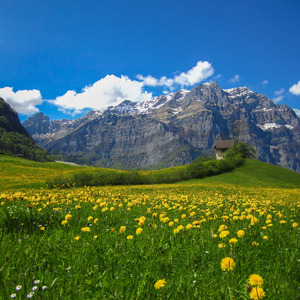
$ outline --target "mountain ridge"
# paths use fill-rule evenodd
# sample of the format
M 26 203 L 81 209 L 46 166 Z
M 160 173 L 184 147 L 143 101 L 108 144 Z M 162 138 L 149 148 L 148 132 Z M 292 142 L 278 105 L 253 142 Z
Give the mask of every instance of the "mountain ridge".
M 54 150 L 67 155 L 76 155 L 86 157 L 88 163 L 99 166 L 114 167 L 114 165 L 125 167 L 155 168 L 159 165 L 170 166 L 189 163 L 199 155 L 212 154 L 212 148 L 215 141 L 222 139 L 233 139 L 247 142 L 257 150 L 258 159 L 298 171 L 300 171 L 300 122 L 298 117 L 292 109 L 285 105 L 276 104 L 264 95 L 255 92 L 245 87 L 229 89 L 222 89 L 216 82 L 208 84 L 201 84 L 190 91 L 184 89 L 139 103 L 126 100 L 114 107 L 110 107 L 101 111 L 91 111 L 83 117 L 71 121 L 63 120 L 50 121 L 41 113 L 24 121 L 23 125 L 40 146 L 48 150 Z M 42 122 L 47 123 L 48 128 L 42 127 Z M 146 137 L 148 132 L 152 138 Z

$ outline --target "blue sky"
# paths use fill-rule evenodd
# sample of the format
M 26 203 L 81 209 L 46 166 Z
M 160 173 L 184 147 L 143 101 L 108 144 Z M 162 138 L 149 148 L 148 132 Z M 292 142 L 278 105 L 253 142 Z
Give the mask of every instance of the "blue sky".
M 98 109 L 117 104 L 126 99 L 141 101 L 162 94 L 183 88 L 190 89 L 201 83 L 216 80 L 223 89 L 247 85 L 252 90 L 266 95 L 277 103 L 286 104 L 300 112 L 300 0 L 208 1 L 154 0 L 150 1 L 136 0 L 83 0 L 61 1 L 25 0 L 2 0 L 0 6 L 0 96 L 18 111 L 22 120 L 41 110 L 52 119 L 80 117 L 90 109 Z

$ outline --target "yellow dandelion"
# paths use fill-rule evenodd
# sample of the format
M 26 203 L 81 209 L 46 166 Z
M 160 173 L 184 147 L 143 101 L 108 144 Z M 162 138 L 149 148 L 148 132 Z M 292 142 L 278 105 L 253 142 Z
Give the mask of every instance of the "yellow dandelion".
M 233 238 L 229 240 L 229 243 L 232 244 L 237 243 L 238 240 L 234 238 Z
M 99 237 L 96 235 L 94 235 L 93 238 L 96 239 Z
M 111 206 L 110 211 L 114 211 L 115 209 L 116 208 L 112 207 Z
M 243 230 L 238 230 L 237 232 L 237 236 L 240 238 L 245 236 L 245 231 Z
M 217 234 L 213 234 L 212 237 L 215 238 L 217 237 Z
M 225 247 L 227 246 L 223 243 L 219 243 L 221 244 L 218 244 L 218 248 L 220 248 L 220 249 Z
M 263 226 L 262 229 L 265 230 L 268 228 L 265 226 Z
M 263 289 L 260 287 L 254 287 L 256 288 L 252 288 L 249 294 L 250 298 L 250 299 L 257 300 L 263 299 L 265 297 L 265 293 Z
M 71 221 L 72 215 L 70 214 L 66 214 L 65 216 L 65 220 L 69 221 L 70 219 Z
M 86 232 L 90 232 L 91 231 L 90 227 L 84 227 L 80 229 L 82 230 L 80 231 Z
M 267 240 L 268 238 L 268 236 L 263 236 L 263 239 Z
M 262 277 L 260 275 L 256 274 L 251 274 L 253 275 L 250 275 L 248 280 L 249 284 L 253 287 L 257 286 L 260 287 L 263 285 L 264 281 Z
M 40 228 L 41 231 L 44 231 L 45 229 L 44 225 L 43 227 L 42 225 Z
M 187 230 L 189 230 L 194 226 L 191 224 L 187 224 L 186 227 Z
M 174 221 L 176 223 L 180 222 L 179 221 L 179 219 L 175 218 Z
M 177 228 L 176 228 L 172 231 L 176 234 L 179 233 L 180 230 Z
M 61 225 L 65 226 L 68 222 L 67 220 L 63 220 L 61 223 Z
M 167 283 L 165 279 L 161 279 L 159 280 L 154 284 L 154 288 L 156 289 L 160 289 L 160 288 L 165 286 Z
M 95 218 L 94 220 L 94 224 L 96 224 L 98 222 L 98 218 Z
M 1 206 L 4 206 L 5 204 L 5 202 L 3 200 L 1 203 Z
M 172 227 L 174 226 L 174 222 L 169 222 L 169 226 Z
M 220 225 L 218 231 L 221 232 L 226 230 L 229 228 L 225 225 Z
M 88 218 L 88 221 L 92 221 L 93 219 L 92 215 L 91 217 L 90 215 Z
M 225 231 L 227 230 L 220 232 L 219 236 L 220 238 L 224 238 L 229 235 L 229 231 Z
M 254 241 L 252 243 L 253 246 L 258 246 L 260 244 L 258 242 Z
M 122 233 L 126 230 L 126 226 L 121 226 L 119 232 Z
M 136 230 L 136 234 L 139 235 L 142 233 L 143 229 L 141 228 L 137 228 Z
M 133 235 L 128 235 L 127 238 L 129 240 L 133 239 L 134 238 Z
M 187 215 L 186 217 L 186 214 L 182 214 L 182 219 L 186 219 Z
M 230 271 L 235 270 L 233 269 L 237 266 L 236 265 L 233 259 L 229 257 L 226 257 L 222 259 L 221 264 L 221 269 L 224 271 Z
M 75 240 L 79 240 L 80 238 L 77 234 L 74 238 Z
M 298 227 L 298 223 L 294 222 L 292 225 L 293 228 L 297 228 Z

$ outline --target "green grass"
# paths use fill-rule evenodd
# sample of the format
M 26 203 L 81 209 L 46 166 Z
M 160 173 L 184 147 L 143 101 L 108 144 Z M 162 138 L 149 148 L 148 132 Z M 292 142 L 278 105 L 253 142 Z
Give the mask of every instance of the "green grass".
M 0 155 L 0 299 L 9 299 L 10 295 L 16 294 L 16 299 L 26 299 L 35 286 L 33 299 L 199 299 L 249 299 L 248 279 L 251 274 L 259 274 L 264 280 L 265 299 L 297 299 L 300 273 L 299 268 L 300 243 L 299 214 L 300 203 L 299 174 L 285 169 L 253 160 L 247 160 L 244 165 L 231 172 L 201 179 L 185 181 L 174 184 L 92 187 L 64 189 L 46 189 L 45 180 L 60 173 L 64 175 L 83 170 L 99 170 L 91 167 L 79 167 L 56 163 L 40 163 Z M 224 257 L 231 257 L 237 263 L 233 271 L 222 271 L 220 263 Z M 229 233 L 227 237 L 220 238 L 219 225 L 227 225 Z M 154 284 L 164 278 L 167 284 L 156 290 Z M 236 236 L 239 230 L 246 231 L 243 239 Z M 65 225 L 61 225 L 68 213 L 72 216 Z M 137 228 L 143 228 L 141 235 L 136 233 Z M 120 232 L 121 226 L 126 226 L 126 231 Z M 162 172 L 172 172 L 172 169 L 163 169 Z M 160 171 L 141 171 L 147 174 Z M 90 228 L 90 232 L 81 231 L 86 227 Z M 229 243 L 234 237 L 238 243 Z M 220 249 L 220 243 L 226 246 Z M 20 284 L 21 290 L 15 290 Z M 141 216 L 146 217 L 141 223 Z

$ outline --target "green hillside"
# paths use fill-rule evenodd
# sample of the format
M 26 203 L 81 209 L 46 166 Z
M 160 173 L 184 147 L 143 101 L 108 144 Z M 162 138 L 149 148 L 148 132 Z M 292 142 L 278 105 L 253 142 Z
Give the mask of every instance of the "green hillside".
M 0 190 L 20 188 L 37 188 L 46 187 L 45 181 L 57 177 L 64 177 L 74 173 L 86 171 L 92 174 L 96 174 L 122 173 L 127 171 L 122 171 L 82 166 L 75 166 L 67 164 L 52 162 L 37 162 L 10 156 L 0 155 Z M 185 185 L 194 184 L 201 186 L 216 184 L 215 185 L 227 184 L 226 185 L 250 187 L 269 187 L 296 188 L 300 188 L 300 174 L 290 170 L 255 160 L 247 159 L 243 165 L 230 172 L 214 176 L 198 179 L 183 181 L 179 184 Z M 154 173 L 169 174 L 171 176 L 173 171 L 178 173 L 178 169 L 183 169 L 186 167 L 173 167 L 175 168 L 163 169 Z M 152 176 L 154 171 L 139 171 L 145 175 Z

